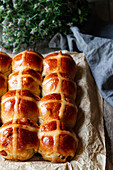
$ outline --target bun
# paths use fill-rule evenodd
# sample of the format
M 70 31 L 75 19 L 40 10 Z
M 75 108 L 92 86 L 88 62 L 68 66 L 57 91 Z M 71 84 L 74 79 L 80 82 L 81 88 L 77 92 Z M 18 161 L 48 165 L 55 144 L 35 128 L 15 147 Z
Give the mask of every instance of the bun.
M 2 98 L 1 105 L 1 117 L 2 123 L 5 123 L 13 119 L 24 118 L 29 118 L 36 122 L 38 121 L 38 117 L 39 111 L 37 104 L 37 102 L 41 99 L 37 96 L 32 94 L 30 91 L 26 90 L 10 90 L 12 91 L 8 91 Z
M 11 68 L 12 70 L 11 65 L 12 60 L 11 57 L 9 55 L 3 52 L 0 52 L 0 72 L 4 73 L 7 77 L 11 72 Z
M 8 84 L 9 90 L 6 94 L 7 81 L 7 77 L 2 73 L 0 73 L 0 77 L 1 87 L 0 92 L 1 98 L 1 119 L 2 123 L 4 123 L 0 129 L 0 155 L 6 159 L 17 160 L 22 160 L 22 161 L 30 159 L 36 152 L 40 153 L 44 159 L 53 162 L 64 162 L 72 160 L 75 155 L 78 143 L 76 136 L 72 130 L 76 123 L 77 115 L 78 111 L 77 107 L 74 102 L 76 98 L 77 92 L 77 86 L 73 79 L 74 79 L 76 72 L 76 63 L 70 55 L 66 54 L 62 54 L 62 52 L 57 53 L 53 53 L 45 57 L 44 62 L 42 55 L 34 51 L 23 51 L 15 56 L 12 61 L 12 69 L 13 73 L 9 75 L 8 80 Z M 5 74 L 10 72 L 9 70 L 11 63 L 8 67 L 7 61 L 6 63 L 8 69 Z M 42 84 L 42 67 L 43 69 L 43 73 L 44 79 Z M 41 124 L 39 128 L 37 122 Z M 43 96 L 41 100 L 39 96 Z M 7 56 L 7 53 L 2 55 Z M 1 67 L 2 69 L 2 65 L 0 62 Z
M 44 120 L 49 121 L 47 120 L 51 121 L 53 119 L 57 119 L 62 121 L 66 123 L 66 125 L 70 127 L 71 128 L 73 128 L 74 127 L 76 122 L 78 109 L 77 108 L 73 100 L 69 97 L 60 93 L 52 93 L 54 94 L 50 94 L 43 97 L 39 103 L 39 108 L 40 112 L 39 121 L 41 124 Z
M 72 57 L 70 55 L 66 54 L 62 54 L 61 50 L 59 53 L 53 53 L 49 55 L 44 58 L 44 66 L 42 75 L 45 76 L 46 76 L 51 73 L 56 72 L 60 72 L 65 73 L 72 77 L 74 79 L 76 72 L 76 64 Z
M 48 160 L 52 162 L 64 162 L 69 161 L 74 157 L 76 150 L 78 142 L 78 141 L 75 135 L 65 126 L 64 122 L 62 122 L 58 120 L 52 120 L 54 121 L 47 122 L 40 125 L 39 135 L 40 143 L 39 150 L 38 152 L 42 155 L 45 160 Z
M 30 90 L 33 93 L 40 96 L 41 92 L 42 77 L 41 74 L 31 69 L 26 69 L 16 72 L 13 73 L 9 75 L 8 83 L 9 87 L 9 90 L 24 89 Z
M 20 53 L 15 56 L 12 61 L 12 68 L 13 72 L 16 72 L 22 70 L 26 68 L 29 68 L 39 72 L 43 71 L 42 70 L 43 58 L 41 54 L 38 53 L 33 51 L 24 51 Z
M 12 121 L 8 122 L 1 127 L 0 130 L 0 155 L 6 159 L 17 160 L 21 160 L 23 161 L 31 158 L 38 150 L 39 144 L 38 133 L 39 128 L 37 124 L 31 120 L 26 118 L 22 118 L 24 119 L 18 119 L 14 122 Z
M 7 76 L 1 72 L 0 73 L 0 97 L 1 97 L 6 93 L 7 89 Z
M 44 96 L 51 93 L 62 93 L 73 98 L 75 100 L 77 93 L 77 87 L 75 82 L 65 73 L 61 73 L 57 72 L 58 73 L 52 73 L 48 75 L 44 78 L 44 80 L 42 84 L 42 96 Z

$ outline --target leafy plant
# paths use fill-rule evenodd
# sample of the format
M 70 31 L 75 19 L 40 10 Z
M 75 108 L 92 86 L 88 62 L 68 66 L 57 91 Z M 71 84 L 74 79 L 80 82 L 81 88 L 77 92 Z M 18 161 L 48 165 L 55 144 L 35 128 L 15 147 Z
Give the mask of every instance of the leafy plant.
M 68 31 L 70 26 L 74 25 L 81 26 L 87 19 L 89 11 L 87 1 L 85 0 L 33 0 L 1 0 L 0 3 L 0 24 L 3 28 L 2 33 L 3 31 L 2 38 L 2 44 L 3 44 L 5 48 L 14 48 L 17 52 L 20 47 L 21 46 L 26 47 L 33 42 L 38 39 L 39 40 L 50 39 L 57 32 L 64 33 L 65 35 Z

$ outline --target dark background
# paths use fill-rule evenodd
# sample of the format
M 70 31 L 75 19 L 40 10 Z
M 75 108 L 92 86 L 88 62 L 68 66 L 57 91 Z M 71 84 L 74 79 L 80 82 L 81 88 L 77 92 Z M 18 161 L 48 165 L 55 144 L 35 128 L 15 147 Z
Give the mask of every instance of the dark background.
M 89 2 L 89 6 L 91 10 L 91 13 L 89 17 L 88 21 L 82 29 L 81 31 L 84 33 L 93 34 L 91 35 L 100 36 L 105 38 L 109 38 L 113 39 L 113 0 L 86 0 Z
M 88 0 L 89 3 L 91 7 L 93 13 L 95 14 L 101 19 L 105 21 L 109 21 L 112 20 L 113 22 L 113 0 Z

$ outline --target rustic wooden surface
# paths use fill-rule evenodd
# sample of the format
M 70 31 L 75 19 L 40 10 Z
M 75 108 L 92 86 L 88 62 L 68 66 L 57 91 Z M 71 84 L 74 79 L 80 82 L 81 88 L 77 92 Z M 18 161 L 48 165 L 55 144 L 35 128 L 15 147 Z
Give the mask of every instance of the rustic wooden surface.
M 112 170 L 113 168 L 113 107 L 111 107 L 105 100 L 104 103 L 104 114 L 103 112 L 104 118 L 105 130 L 106 146 L 106 150 L 107 154 L 106 157 L 107 155 L 106 166 L 106 170 Z
M 105 21 L 113 21 L 113 0 L 88 0 L 93 13 L 95 14 L 101 19 Z

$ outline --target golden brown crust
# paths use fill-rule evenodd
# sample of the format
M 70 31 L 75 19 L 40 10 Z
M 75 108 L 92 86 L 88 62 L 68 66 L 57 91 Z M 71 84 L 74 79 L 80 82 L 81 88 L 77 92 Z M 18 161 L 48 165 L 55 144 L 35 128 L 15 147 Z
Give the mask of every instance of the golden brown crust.
M 0 155 L 7 159 L 16 160 L 21 160 L 23 161 L 31 158 L 38 150 L 39 145 L 38 132 L 39 128 L 37 124 L 31 120 L 29 119 L 24 118 L 22 119 L 17 119 L 15 122 L 11 121 L 3 125 L 0 129 Z
M 38 121 L 38 116 L 39 112 L 37 104 L 37 102 L 41 99 L 37 96 L 32 94 L 30 91 L 26 90 L 11 90 L 13 91 L 9 91 L 2 97 L 1 112 L 1 117 L 2 123 L 6 123 L 6 122 L 16 118 L 16 119 L 19 118 L 29 118 L 36 122 Z
M 31 69 L 26 69 L 10 74 L 8 80 L 8 82 L 9 90 L 24 89 L 30 90 L 33 93 L 40 96 L 41 92 L 42 77 L 41 74 Z
M 34 51 L 26 51 L 28 50 L 24 51 L 18 54 L 13 58 L 12 63 L 12 70 L 15 72 L 20 70 L 24 68 L 29 68 L 34 70 L 37 71 L 41 72 L 42 70 L 43 59 L 42 55 Z
M 32 51 L 23 51 L 15 56 L 12 62 L 12 68 L 14 72 L 9 76 L 9 90 L 2 98 L 2 109 L 1 118 L 3 123 L 5 123 L 0 129 L 0 155 L 7 159 L 16 160 L 26 160 L 32 157 L 37 150 L 42 155 L 44 159 L 54 162 L 65 162 L 70 160 L 74 157 L 76 150 L 78 141 L 76 137 L 70 128 L 74 127 L 77 117 L 77 108 L 74 101 L 76 97 L 77 89 L 76 83 L 73 80 L 75 76 L 76 70 L 76 64 L 70 55 L 66 54 L 62 54 L 62 52 L 57 53 L 53 53 L 45 57 L 44 61 L 44 65 L 43 76 L 45 76 L 42 87 L 43 89 L 42 93 L 44 97 L 40 100 L 41 99 L 36 95 L 40 95 L 40 88 L 42 81 L 41 73 L 37 73 L 42 71 L 43 61 L 43 57 L 39 53 Z M 38 117 L 43 124 L 40 125 L 40 129 L 35 122 L 38 122 Z M 40 109 L 40 116 L 39 113 L 39 107 Z
M 0 72 L 4 73 L 7 77 L 11 72 L 11 65 L 12 61 L 11 57 L 7 54 L 3 52 L 0 52 Z
M 17 119 L 13 120 L 13 119 L 3 124 L 2 127 L 3 127 L 13 124 L 11 123 L 15 124 L 24 125 L 35 127 L 37 128 L 37 123 L 32 120 L 28 118 L 19 118 L 21 119 Z
M 58 72 L 56 73 L 52 73 L 48 75 L 44 78 L 44 80 L 42 84 L 42 96 L 44 96 L 51 93 L 62 93 L 73 98 L 75 100 L 77 93 L 77 88 L 76 83 L 72 80 L 70 76 L 69 77 L 66 73 L 62 73 Z
M 10 90 L 6 93 L 4 93 L 6 94 L 2 96 L 2 100 L 3 100 L 8 97 L 14 97 L 16 95 L 17 91 L 20 96 L 25 96 L 30 97 L 37 101 L 41 100 L 40 99 L 40 97 L 32 93 L 28 90 L 24 89 L 25 90 Z
M 41 130 L 40 128 L 41 132 L 45 132 L 52 131 L 57 129 L 57 123 L 54 119 L 53 121 L 48 122 L 41 125 Z M 46 121 L 45 120 L 45 122 L 46 122 Z
M 58 120 L 52 120 L 54 121 L 44 123 L 41 125 L 40 126 L 39 137 L 40 141 L 39 152 L 43 157 L 46 161 L 47 160 L 54 162 L 65 162 L 70 160 L 74 157 L 76 150 L 78 141 L 76 137 L 72 132 L 67 129 L 64 123 L 65 122 L 61 122 Z
M 0 97 L 2 97 L 7 91 L 7 76 L 1 72 L 0 73 Z
M 66 54 L 64 54 L 60 51 L 59 53 L 54 53 L 50 54 L 44 58 L 44 63 L 43 76 L 46 76 L 51 73 L 56 72 L 60 72 L 65 73 L 69 75 L 74 79 L 76 72 L 76 64 L 72 57 L 70 55 Z
M 42 121 L 56 119 L 63 121 L 68 125 L 66 126 L 68 126 L 72 128 L 74 127 L 76 122 L 78 109 L 77 109 L 76 105 L 75 105 L 73 100 L 71 98 L 60 93 L 52 93 L 54 94 L 50 94 L 43 97 L 39 103 L 40 116 L 39 117 L 39 122 L 42 123 Z

